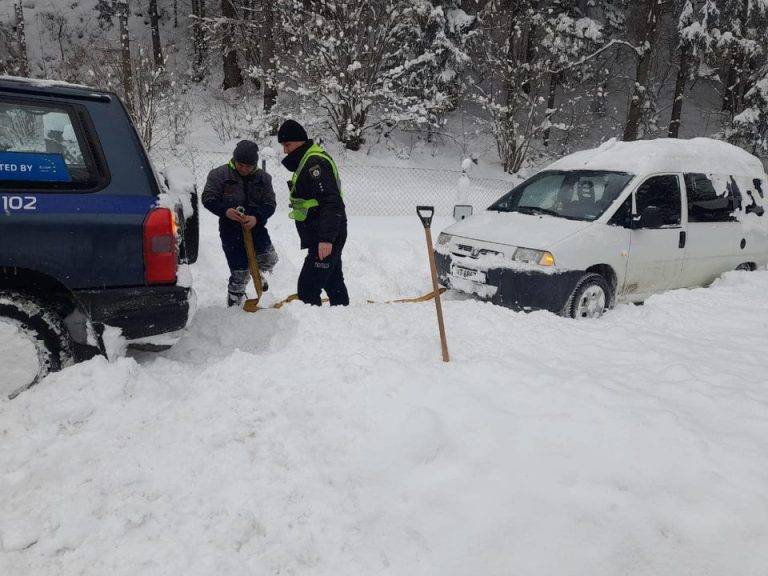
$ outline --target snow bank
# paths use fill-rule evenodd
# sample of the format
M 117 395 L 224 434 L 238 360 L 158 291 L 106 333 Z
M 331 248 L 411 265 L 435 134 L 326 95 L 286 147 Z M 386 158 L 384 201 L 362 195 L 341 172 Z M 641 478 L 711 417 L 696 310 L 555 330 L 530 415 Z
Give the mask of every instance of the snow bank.
M 761 575 L 768 564 L 768 477 L 766 357 L 757 344 L 768 339 L 768 272 L 729 274 L 712 288 L 670 293 L 650 299 L 644 307 L 621 306 L 600 321 L 574 322 L 545 313 L 524 314 L 451 296 L 444 304 L 452 363 L 441 363 L 433 305 L 365 305 L 365 301 L 428 291 L 424 234 L 416 217 L 353 219 L 345 260 L 354 304 L 346 309 L 313 309 L 299 304 L 251 315 L 223 308 L 226 274 L 213 219 L 204 215 L 201 260 L 194 268 L 201 307 L 188 333 L 173 349 L 160 355 L 140 354 L 109 363 L 101 357 L 54 375 L 13 402 L 0 402 L 0 574 L 11 576 L 138 575 L 435 575 L 500 574 L 601 576 L 658 574 Z M 301 263 L 291 222 L 279 215 L 270 231 L 282 258 L 268 294 L 271 298 L 289 293 Z

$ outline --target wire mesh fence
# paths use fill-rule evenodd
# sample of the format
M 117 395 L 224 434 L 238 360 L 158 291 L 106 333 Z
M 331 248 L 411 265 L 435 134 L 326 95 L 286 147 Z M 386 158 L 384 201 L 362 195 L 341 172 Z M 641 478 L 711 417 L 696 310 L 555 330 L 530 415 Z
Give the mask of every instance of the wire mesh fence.
M 516 185 L 514 179 L 474 178 L 458 170 L 452 170 L 364 165 L 354 165 L 341 163 L 339 169 L 347 212 L 352 215 L 379 216 L 411 215 L 417 204 L 434 205 L 437 215 L 451 215 L 455 204 L 470 204 L 477 210 L 485 208 Z M 230 153 L 194 150 L 176 151 L 155 151 L 150 154 L 155 166 L 160 169 L 172 165 L 182 165 L 192 172 L 199 190 L 203 188 L 208 172 L 213 168 L 229 161 Z M 287 183 L 291 175 L 275 158 L 267 158 L 263 166 L 272 176 L 278 204 L 287 206 L 289 193 Z

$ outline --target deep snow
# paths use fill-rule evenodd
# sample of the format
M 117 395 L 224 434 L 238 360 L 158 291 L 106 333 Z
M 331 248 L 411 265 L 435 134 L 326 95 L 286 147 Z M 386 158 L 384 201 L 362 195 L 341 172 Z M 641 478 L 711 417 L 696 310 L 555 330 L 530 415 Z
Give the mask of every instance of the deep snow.
M 768 391 L 764 345 L 768 338 L 768 272 L 729 273 L 713 287 L 652 297 L 643 307 L 621 306 L 599 321 L 574 322 L 545 313 L 523 314 L 452 296 L 444 304 L 452 363 L 441 361 L 433 304 L 369 305 L 364 301 L 415 295 L 430 290 L 423 233 L 417 218 L 353 218 L 345 266 L 354 305 L 344 309 L 315 309 L 296 304 L 252 315 L 223 308 L 226 274 L 213 219 L 205 213 L 200 261 L 193 269 L 201 307 L 187 335 L 166 354 L 137 354 L 111 363 L 99 358 L 53 375 L 12 402 L 0 401 L 0 574 L 5 576 L 144 575 L 469 575 L 763 575 L 768 565 Z M 273 298 L 290 294 L 302 260 L 290 222 L 281 213 L 270 228 L 281 258 L 268 295 Z

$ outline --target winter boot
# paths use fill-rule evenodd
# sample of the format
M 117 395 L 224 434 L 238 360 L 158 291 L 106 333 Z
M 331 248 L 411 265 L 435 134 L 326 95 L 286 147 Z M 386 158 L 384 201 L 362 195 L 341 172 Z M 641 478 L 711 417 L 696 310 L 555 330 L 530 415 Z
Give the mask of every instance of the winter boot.
M 241 307 L 245 299 L 245 294 L 235 294 L 228 291 L 227 300 L 227 306 L 230 307 L 236 306 Z

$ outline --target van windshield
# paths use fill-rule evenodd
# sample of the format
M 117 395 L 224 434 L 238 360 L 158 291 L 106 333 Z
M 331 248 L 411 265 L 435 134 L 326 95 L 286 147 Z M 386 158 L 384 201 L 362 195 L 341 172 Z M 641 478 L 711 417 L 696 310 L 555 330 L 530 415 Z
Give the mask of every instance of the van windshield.
M 544 171 L 525 181 L 490 206 L 489 210 L 500 212 L 518 212 L 526 214 L 547 215 L 576 220 L 593 221 L 600 217 L 622 192 L 634 175 L 619 172 L 597 171 L 588 171 Z

